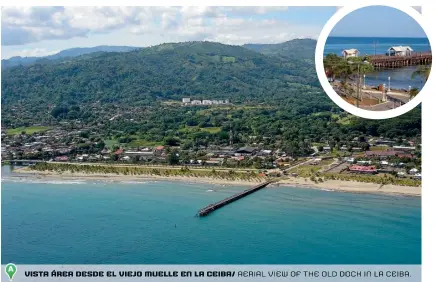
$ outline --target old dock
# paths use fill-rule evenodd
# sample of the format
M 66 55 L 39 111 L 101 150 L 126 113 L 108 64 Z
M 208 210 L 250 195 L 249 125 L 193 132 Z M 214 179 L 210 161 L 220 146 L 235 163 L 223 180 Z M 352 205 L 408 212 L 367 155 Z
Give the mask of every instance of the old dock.
M 371 64 L 375 67 L 380 68 L 395 68 L 408 66 L 421 65 L 430 65 L 432 62 L 432 52 L 416 52 L 408 55 L 402 56 L 397 56 L 377 55 L 369 56 L 369 60 Z
M 211 204 L 205 207 L 198 211 L 197 216 L 202 217 L 206 216 L 215 210 L 216 210 L 224 206 L 244 197 L 257 191 L 265 187 L 274 181 L 267 181 L 260 184 L 250 188 L 231 196 L 213 204 Z

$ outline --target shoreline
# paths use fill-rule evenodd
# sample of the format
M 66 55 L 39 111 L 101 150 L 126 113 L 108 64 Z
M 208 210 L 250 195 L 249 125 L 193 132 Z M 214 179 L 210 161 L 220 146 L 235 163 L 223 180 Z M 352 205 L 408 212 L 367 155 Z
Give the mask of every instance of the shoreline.
M 92 180 L 101 181 L 103 180 L 116 182 L 118 181 L 122 182 L 133 181 L 139 182 L 144 181 L 164 181 L 190 183 L 203 183 L 207 184 L 228 186 L 232 185 L 237 186 L 252 186 L 261 183 L 261 181 L 233 180 L 228 180 L 215 178 L 178 176 L 136 175 L 102 174 L 96 173 L 92 174 L 67 172 L 59 173 L 51 171 L 45 171 L 43 172 L 29 169 L 28 167 L 15 169 L 15 172 L 25 174 L 25 175 L 13 177 L 34 177 L 37 179 L 60 180 Z M 422 191 L 422 187 L 403 186 L 390 184 L 386 185 L 382 185 L 374 183 L 359 182 L 355 181 L 333 180 L 327 180 L 316 183 L 307 178 L 290 177 L 290 178 L 280 180 L 270 186 L 290 187 L 312 189 L 334 192 L 362 193 L 369 194 L 379 194 L 395 196 L 408 196 L 421 197 Z

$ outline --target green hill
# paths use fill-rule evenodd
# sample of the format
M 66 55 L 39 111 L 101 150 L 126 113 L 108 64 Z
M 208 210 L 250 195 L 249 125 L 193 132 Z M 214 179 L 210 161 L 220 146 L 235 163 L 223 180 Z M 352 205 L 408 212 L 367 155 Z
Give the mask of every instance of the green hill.
M 15 66 L 2 71 L 2 125 L 11 128 L 27 127 L 36 124 L 52 126 L 60 125 L 72 128 L 84 127 L 109 140 L 118 140 L 128 144 L 162 144 L 169 137 L 188 148 L 193 145 L 229 144 L 231 134 L 234 144 L 244 145 L 253 142 L 274 148 L 281 147 L 294 154 L 309 154 L 311 142 L 328 142 L 332 144 L 342 144 L 364 134 L 392 138 L 404 136 L 419 136 L 421 129 L 420 108 L 400 117 L 384 121 L 370 121 L 350 116 L 338 108 L 320 88 L 314 66 L 313 55 L 315 40 L 293 40 L 280 44 L 234 46 L 211 42 L 168 43 L 123 53 L 93 53 L 50 63 L 35 63 L 28 66 Z M 182 97 L 194 99 L 229 99 L 232 105 L 224 107 L 185 107 L 180 104 Z
M 276 44 L 247 44 L 243 45 L 243 47 L 259 52 L 266 55 L 273 55 L 280 56 L 286 58 L 298 59 L 308 61 L 313 61 L 315 55 L 316 41 L 312 39 L 295 39 L 287 42 Z
M 317 78 L 310 64 L 300 60 L 286 61 L 278 57 L 270 57 L 242 47 L 209 42 L 188 42 L 166 44 L 124 53 L 101 53 L 86 58 L 81 57 L 53 64 L 37 64 L 8 68 L 2 72 L 2 106 L 7 108 L 18 104 L 20 100 L 27 103 L 19 103 L 29 111 L 37 111 L 52 105 L 60 106 L 75 103 L 93 103 L 97 101 L 104 103 L 117 103 L 135 105 L 143 105 L 162 100 L 180 100 L 182 97 L 228 99 L 236 103 L 280 103 L 284 98 L 295 97 L 303 93 L 319 92 Z M 318 97 L 328 103 L 323 94 Z

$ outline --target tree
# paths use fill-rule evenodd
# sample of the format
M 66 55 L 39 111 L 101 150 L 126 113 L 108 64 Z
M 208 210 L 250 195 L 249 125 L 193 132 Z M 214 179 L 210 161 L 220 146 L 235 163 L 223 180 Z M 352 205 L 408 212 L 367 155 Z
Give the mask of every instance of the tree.
M 419 66 L 417 70 L 413 72 L 411 78 L 413 79 L 417 77 L 419 77 L 424 78 L 427 83 L 430 73 L 431 69 L 431 65 L 427 66 L 423 65 L 420 66 Z
M 409 91 L 409 93 L 410 99 L 414 98 L 419 92 L 419 89 L 415 87 L 413 88 Z
M 175 165 L 179 164 L 179 155 L 174 151 L 172 152 L 168 155 L 167 160 L 170 165 Z

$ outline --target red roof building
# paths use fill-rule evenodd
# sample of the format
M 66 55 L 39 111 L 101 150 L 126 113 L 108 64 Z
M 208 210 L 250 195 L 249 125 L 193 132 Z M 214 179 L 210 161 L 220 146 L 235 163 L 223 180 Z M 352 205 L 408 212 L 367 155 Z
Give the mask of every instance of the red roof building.
M 55 156 L 55 161 L 68 161 L 68 156 L 57 156 L 56 158 Z
M 121 148 L 114 152 L 115 155 L 119 155 L 123 153 L 123 149 Z
M 362 173 L 377 173 L 377 170 L 375 166 L 366 166 L 356 165 L 352 165 L 347 169 L 351 172 Z

